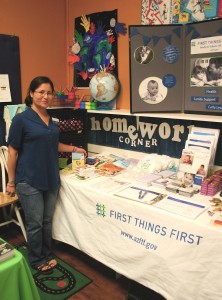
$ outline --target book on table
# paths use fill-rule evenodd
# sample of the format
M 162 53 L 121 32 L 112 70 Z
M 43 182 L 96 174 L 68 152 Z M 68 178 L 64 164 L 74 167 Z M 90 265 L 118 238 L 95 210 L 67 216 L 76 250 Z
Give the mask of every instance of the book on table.
M 0 262 L 4 261 L 14 256 L 14 248 L 8 243 L 0 239 Z

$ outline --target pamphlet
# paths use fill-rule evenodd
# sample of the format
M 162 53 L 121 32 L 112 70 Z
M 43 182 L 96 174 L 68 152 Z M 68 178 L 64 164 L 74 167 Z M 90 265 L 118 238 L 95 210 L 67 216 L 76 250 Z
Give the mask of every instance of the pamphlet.
M 12 246 L 6 242 L 0 239 L 0 262 L 1 262 L 10 258 L 14 256 L 14 250 Z
M 208 172 L 209 165 L 211 156 L 209 152 L 202 152 L 197 150 L 193 150 L 185 149 L 182 151 L 182 155 L 180 160 L 179 171 L 206 176 Z
M 80 153 L 74 152 L 72 154 L 72 170 L 75 170 L 75 168 L 80 166 L 84 166 L 85 162 L 84 157 L 84 153 Z

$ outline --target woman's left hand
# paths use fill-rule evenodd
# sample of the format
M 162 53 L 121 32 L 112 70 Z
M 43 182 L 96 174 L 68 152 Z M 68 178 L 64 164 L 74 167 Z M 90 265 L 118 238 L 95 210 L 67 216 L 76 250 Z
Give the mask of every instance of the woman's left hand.
M 85 158 L 86 158 L 86 154 L 87 154 L 85 149 L 78 147 L 77 148 L 75 152 L 80 153 L 84 153 Z

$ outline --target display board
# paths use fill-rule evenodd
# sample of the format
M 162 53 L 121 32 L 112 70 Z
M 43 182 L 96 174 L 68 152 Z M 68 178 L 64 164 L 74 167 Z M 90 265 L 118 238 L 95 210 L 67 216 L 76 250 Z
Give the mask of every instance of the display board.
M 5 123 L 3 117 L 3 111 L 5 105 L 16 104 L 22 103 L 21 94 L 21 89 L 20 66 L 20 60 L 19 41 L 19 37 L 12 35 L 0 34 L 0 75 L 5 75 L 9 82 L 9 87 L 7 86 L 8 91 L 10 89 L 11 98 L 11 102 L 0 101 L 0 145 L 5 145 L 6 141 L 5 140 Z M 3 93 L 5 88 L 6 88 L 4 84 L 1 84 L 1 88 Z
M 191 113 L 212 114 L 220 115 L 222 112 L 222 39 L 221 35 L 222 29 L 222 19 L 181 25 L 129 26 L 130 42 L 130 61 L 131 113 L 144 112 L 178 112 L 182 111 Z
M 131 113 L 142 112 L 178 112 L 182 111 L 182 107 L 183 101 L 182 96 L 183 88 L 183 41 L 182 37 L 183 25 L 169 25 L 139 26 L 129 26 L 130 44 L 130 87 L 131 109 Z
M 9 79 L 9 83 L 12 101 L 11 104 L 17 104 L 22 103 L 21 94 L 21 87 L 20 64 L 20 58 L 19 41 L 19 37 L 12 35 L 0 34 L 0 74 L 7 74 Z M 8 103 L 1 102 L 0 105 L 0 110 L 3 110 L 4 106 L 10 104 L 10 103 L 6 102 Z
M 222 29 L 222 19 L 215 20 L 186 25 L 185 40 L 186 40 L 185 45 L 186 60 L 185 67 L 185 81 L 186 85 L 185 90 L 185 103 L 184 108 L 185 112 L 190 113 L 213 114 L 218 115 L 222 115 L 222 35 L 221 37 Z

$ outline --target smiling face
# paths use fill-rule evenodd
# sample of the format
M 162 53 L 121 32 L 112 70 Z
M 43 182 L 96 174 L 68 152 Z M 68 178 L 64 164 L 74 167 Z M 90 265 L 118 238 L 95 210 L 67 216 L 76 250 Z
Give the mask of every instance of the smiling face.
M 185 156 L 183 161 L 185 162 L 183 163 L 189 163 L 190 161 L 190 157 L 191 156 L 187 155 Z
M 51 85 L 48 83 L 42 83 L 34 92 L 30 92 L 30 96 L 32 97 L 32 106 L 38 109 L 46 109 L 49 105 L 53 95 Z

